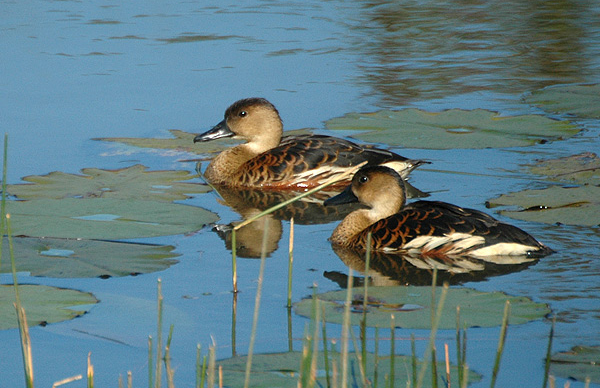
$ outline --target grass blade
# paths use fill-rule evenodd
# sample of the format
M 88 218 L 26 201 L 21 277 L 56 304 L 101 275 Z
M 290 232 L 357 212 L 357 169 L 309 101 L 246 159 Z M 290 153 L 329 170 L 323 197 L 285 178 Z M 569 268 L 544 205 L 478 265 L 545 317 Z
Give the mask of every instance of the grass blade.
M 269 218 L 265 219 L 265 226 L 262 243 L 261 254 L 261 259 L 258 280 L 253 318 L 250 342 L 248 351 L 245 375 L 244 387 L 247 388 L 249 385 L 250 376 L 252 360 L 253 350 L 256 334 L 261 299 L 264 271 L 266 258 Z
M 287 301 L 287 307 L 291 309 L 292 289 L 292 280 L 293 260 L 293 256 L 294 234 L 294 220 L 293 216 L 290 220 L 290 228 L 289 245 L 289 249 L 288 254 L 289 252 L 288 271 L 288 280 Z
M 163 303 L 162 286 L 162 282 L 159 277 L 157 280 L 157 326 L 156 349 L 155 378 L 155 387 L 160 388 L 162 381 L 162 369 L 161 365 L 162 357 L 162 334 L 163 312 Z
M 495 361 L 492 376 L 490 387 L 492 388 L 496 386 L 495 385 L 497 377 L 499 370 L 500 362 L 503 351 L 506 338 L 509 317 L 510 311 L 510 302 L 507 300 L 505 304 L 503 319 L 501 329 Z
M 341 388 L 348 388 L 348 348 L 350 324 L 350 310 L 352 298 L 353 276 L 353 272 L 352 268 L 349 268 L 347 283 L 347 291 L 345 304 L 344 309 L 344 313 L 342 331 L 341 366 L 342 372 L 342 381 Z
M 174 379 L 174 371 L 171 366 L 171 357 L 170 353 L 172 337 L 174 326 L 175 325 L 171 324 L 167 341 L 165 348 L 164 360 L 166 373 L 167 377 L 167 386 L 170 388 L 175 388 Z
M 437 306 L 437 310 L 433 322 L 428 345 L 423 360 L 424 360 L 419 373 L 416 386 L 418 388 L 422 387 L 426 371 L 429 361 L 435 342 L 437 331 L 441 317 L 443 308 L 448 291 L 449 287 L 447 283 L 444 283 L 439 299 Z M 434 279 L 435 277 L 436 271 L 434 271 Z
M 236 293 L 238 292 L 237 283 L 237 254 L 236 256 L 237 249 L 236 234 L 236 230 L 234 227 L 231 232 L 231 236 L 232 256 L 232 278 L 233 292 Z
M 545 362 L 544 378 L 543 382 L 542 387 L 545 388 L 547 387 L 549 372 L 550 367 L 552 343 L 553 341 L 555 324 L 556 320 L 555 316 L 552 321 L 551 329 L 550 330 L 548 343 Z

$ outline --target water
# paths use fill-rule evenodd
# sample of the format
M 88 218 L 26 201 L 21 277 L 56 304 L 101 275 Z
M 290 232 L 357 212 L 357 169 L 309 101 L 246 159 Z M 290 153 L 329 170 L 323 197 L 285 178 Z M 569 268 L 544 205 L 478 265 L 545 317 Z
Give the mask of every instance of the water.
M 542 113 L 521 101 L 522 94 L 549 85 L 600 81 L 600 8 L 595 2 L 577 1 L 540 2 L 496 1 L 425 2 L 255 1 L 247 4 L 191 1 L 143 4 L 57 1 L 5 2 L 1 4 L 0 32 L 2 130 L 9 134 L 9 183 L 18 183 L 22 177 L 58 171 L 77 173 L 84 167 L 115 169 L 141 163 L 152 169 L 193 169 L 195 164 L 179 162 L 192 156 L 164 151 L 137 151 L 90 140 L 96 137 L 168 137 L 167 128 L 201 132 L 220 121 L 225 107 L 239 98 L 262 95 L 277 105 L 287 129 L 310 127 L 322 130 L 324 121 L 347 113 L 415 107 L 433 111 L 454 108 L 495 110 L 504 115 Z M 239 284 L 236 324 L 232 324 L 231 264 L 229 252 L 218 235 L 207 228 L 195 234 L 143 240 L 177 246 L 181 262 L 163 272 L 133 277 L 104 279 L 62 279 L 19 277 L 22 283 L 47 284 L 92 292 L 102 301 L 85 316 L 72 321 L 31 329 L 36 382 L 39 387 L 76 374 L 85 374 L 86 356 L 91 351 L 98 386 L 115 385 L 119 374 L 132 370 L 135 386 L 146 385 L 147 336 L 155 334 L 156 278 L 162 278 L 166 308 L 165 323 L 175 325 L 172 353 L 177 387 L 193 385 L 196 343 L 206 349 L 214 337 L 219 359 L 246 352 L 249 340 L 259 260 L 238 260 Z M 565 351 L 576 345 L 597 344 L 600 294 L 599 229 L 537 224 L 503 219 L 523 228 L 560 252 L 522 271 L 466 285 L 485 291 L 502 291 L 549 304 L 557 318 L 555 351 Z M 432 160 L 432 169 L 469 174 L 416 171 L 410 181 L 437 199 L 483 210 L 485 201 L 501 194 L 545 185 L 522 172 L 520 165 L 541 158 L 552 158 L 599 149 L 598 120 L 582 121 L 585 132 L 567 141 L 516 149 L 454 150 L 444 151 L 397 149 L 404 156 Z M 288 327 L 286 292 L 288 221 L 282 221 L 280 242 L 267 262 L 255 352 L 280 352 L 292 348 L 299 350 L 306 319 L 293 315 Z M 326 242 L 335 223 L 296 226 L 293 299 L 309 295 L 315 283 L 321 292 L 340 288 L 322 275 L 324 271 L 348 272 Z M 497 386 L 512 387 L 541 384 L 549 320 L 542 320 L 510 328 Z M 469 367 L 485 376 L 477 386 L 488 386 L 499 328 L 469 330 Z M 1 331 L 0 386 L 23 386 L 17 330 Z M 185 202 L 216 211 L 224 224 L 240 217 L 210 193 Z M 438 350 L 448 341 L 453 349 L 453 333 L 441 332 Z M 397 353 L 409 354 L 409 341 L 398 341 Z M 330 324 L 328 333 L 339 336 L 339 328 Z M 399 336 L 406 339 L 411 331 L 397 330 Z M 426 340 L 416 343 L 421 354 Z

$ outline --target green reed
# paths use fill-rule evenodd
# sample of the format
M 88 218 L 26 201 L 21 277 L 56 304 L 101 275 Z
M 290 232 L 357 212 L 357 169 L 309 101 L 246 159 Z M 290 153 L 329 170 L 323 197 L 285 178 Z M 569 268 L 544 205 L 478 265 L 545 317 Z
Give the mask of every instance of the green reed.
M 490 387 L 494 388 L 499 370 L 500 362 L 504 347 L 508 325 L 509 318 L 510 312 L 510 302 L 507 300 L 505 304 L 503 317 L 500 334 L 494 365 L 492 373 L 492 377 Z
M 244 387 L 247 388 L 249 384 L 251 367 L 253 351 L 255 340 L 259 313 L 261 298 L 265 264 L 266 258 L 269 219 L 266 217 L 261 250 L 261 259 L 258 280 L 253 318 L 250 342 L 248 351 L 246 368 L 245 373 L 245 378 Z

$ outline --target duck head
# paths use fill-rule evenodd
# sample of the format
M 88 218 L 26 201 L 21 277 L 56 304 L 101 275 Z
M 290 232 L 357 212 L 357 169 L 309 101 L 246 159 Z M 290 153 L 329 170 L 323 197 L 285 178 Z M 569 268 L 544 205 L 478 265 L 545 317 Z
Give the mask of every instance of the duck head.
M 224 119 L 207 132 L 198 135 L 194 138 L 194 142 L 203 142 L 226 137 L 232 137 L 236 139 L 244 140 L 250 148 L 257 152 L 263 152 L 279 145 L 283 131 L 283 126 L 282 121 L 277 110 L 273 104 L 263 98 L 247 98 L 235 102 L 225 112 Z
M 339 194 L 325 201 L 324 205 L 336 205 L 348 203 L 359 202 L 371 208 L 371 212 L 376 213 L 376 218 L 379 219 L 387 217 L 398 212 L 406 202 L 406 198 L 404 182 L 398 173 L 392 169 L 384 166 L 367 166 L 359 170 L 354 176 L 351 184 L 343 191 Z

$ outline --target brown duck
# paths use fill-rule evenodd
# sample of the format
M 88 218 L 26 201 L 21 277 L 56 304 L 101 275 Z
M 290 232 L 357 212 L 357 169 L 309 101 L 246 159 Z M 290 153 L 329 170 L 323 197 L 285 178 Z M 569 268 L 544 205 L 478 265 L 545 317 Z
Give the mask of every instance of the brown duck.
M 510 260 L 509 256 L 519 256 L 540 257 L 553 252 L 552 250 L 519 228 L 501 222 L 486 214 L 476 210 L 464 208 L 447 203 L 434 201 L 417 201 L 407 205 L 403 179 L 393 170 L 383 166 L 365 167 L 359 170 L 354 176 L 351 184 L 341 193 L 325 201 L 325 205 L 347 203 L 358 201 L 369 207 L 351 212 L 335 229 L 330 239 L 334 245 L 365 251 L 368 232 L 372 232 L 372 250 L 379 252 L 394 252 L 411 255 L 450 256 L 466 256 L 482 258 L 493 257 L 505 257 L 501 260 Z
M 204 142 L 229 136 L 246 141 L 222 152 L 211 161 L 205 172 L 206 179 L 212 183 L 237 187 L 251 187 L 280 190 L 289 189 L 308 189 L 317 186 L 333 176 L 338 175 L 358 164 L 368 160 L 368 165 L 385 165 L 391 167 L 405 178 L 413 169 L 426 162 L 419 160 L 411 160 L 389 151 L 367 146 L 362 146 L 343 139 L 321 135 L 304 135 L 283 137 L 283 125 L 279 114 L 274 105 L 262 98 L 250 98 L 236 101 L 226 110 L 224 119 L 210 130 L 195 137 L 193 142 Z M 350 179 L 338 182 L 336 187 L 343 187 L 349 183 Z

